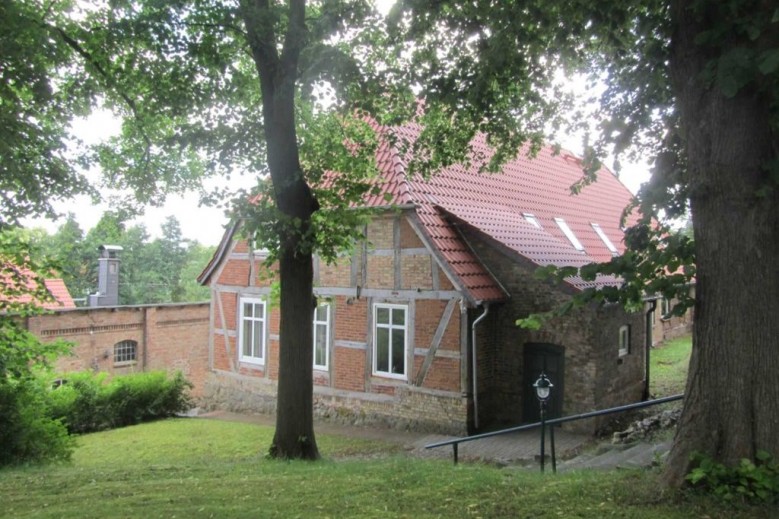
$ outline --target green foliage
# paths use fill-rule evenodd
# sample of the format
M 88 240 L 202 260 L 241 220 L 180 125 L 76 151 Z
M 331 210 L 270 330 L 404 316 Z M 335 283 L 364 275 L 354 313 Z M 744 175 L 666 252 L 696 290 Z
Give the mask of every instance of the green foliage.
M 51 418 L 46 388 L 38 380 L 31 378 L 23 378 L 0 381 L 0 446 L 0 466 L 23 464 L 34 464 L 55 461 L 65 461 L 70 459 L 74 446 L 66 428 L 60 421 Z
M 149 372 L 118 376 L 107 382 L 105 374 L 95 374 L 87 372 L 69 374 L 65 378 L 65 383 L 52 390 L 50 395 L 52 415 L 61 420 L 71 433 L 85 433 L 125 426 L 172 416 L 188 410 L 192 405 L 187 392 L 192 385 L 178 372 L 170 379 L 165 372 Z
M 690 457 L 695 466 L 686 477 L 687 481 L 695 488 L 707 490 L 728 501 L 750 501 L 779 503 L 779 464 L 766 451 L 758 451 L 755 457 L 755 462 L 743 458 L 736 467 L 728 467 L 700 453 L 695 453 Z
M 0 194 L 0 229 L 7 224 L 16 224 L 20 218 L 32 215 L 55 215 L 51 202 L 58 199 L 67 199 L 79 193 L 95 193 L 77 166 L 84 156 L 74 150 L 70 158 L 66 152 L 70 121 L 73 116 L 84 112 L 92 99 L 75 84 L 64 84 L 56 78 L 59 71 L 70 69 L 72 54 L 48 22 L 57 22 L 64 31 L 71 25 L 65 14 L 68 2 L 52 4 L 45 7 L 38 1 L 13 1 L 3 0 L 0 4 L 0 46 L 3 50 L 2 80 L 0 84 Z
M 70 346 L 62 341 L 43 343 L 23 327 L 24 318 L 43 313 L 41 305 L 51 299 L 45 287 L 43 279 L 37 272 L 45 271 L 45 266 L 31 257 L 31 234 L 14 229 L 6 229 L 0 236 L 0 446 L 0 465 L 41 462 L 67 459 L 72 449 L 66 430 L 58 421 L 51 419 L 46 398 L 46 391 L 39 382 L 35 374 L 49 368 L 56 357 L 69 351 Z
M 200 286 L 195 279 L 213 255 L 214 247 L 183 239 L 179 221 L 172 215 L 161 223 L 162 237 L 151 240 L 145 226 L 138 225 L 129 226 L 130 213 L 107 211 L 88 233 L 84 234 L 71 214 L 52 236 L 41 229 L 23 230 L 28 236 L 30 256 L 51 266 L 63 280 L 74 298 L 85 298 L 97 289 L 98 246 L 108 244 L 122 246 L 119 289 L 120 305 L 197 301 L 209 300 L 210 288 Z

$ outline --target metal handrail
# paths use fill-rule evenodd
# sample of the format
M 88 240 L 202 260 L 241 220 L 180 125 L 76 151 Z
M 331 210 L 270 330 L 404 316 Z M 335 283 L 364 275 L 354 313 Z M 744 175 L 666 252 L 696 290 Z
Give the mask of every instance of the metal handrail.
M 621 406 L 553 419 L 545 420 L 545 425 L 555 425 L 610 414 L 648 407 L 665 403 L 682 400 L 685 394 L 675 395 Z M 542 421 L 485 433 L 438 442 L 426 445 L 424 449 L 431 449 L 451 445 L 453 449 L 453 460 L 455 464 L 458 462 L 458 450 L 459 444 L 517 432 L 537 428 L 542 426 Z

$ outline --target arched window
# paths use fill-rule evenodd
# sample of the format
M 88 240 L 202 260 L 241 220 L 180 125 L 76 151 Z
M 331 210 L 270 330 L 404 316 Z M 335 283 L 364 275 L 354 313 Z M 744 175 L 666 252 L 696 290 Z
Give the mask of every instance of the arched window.
M 114 363 L 117 364 L 135 362 L 137 357 L 137 341 L 131 340 L 125 340 L 119 342 L 114 345 Z

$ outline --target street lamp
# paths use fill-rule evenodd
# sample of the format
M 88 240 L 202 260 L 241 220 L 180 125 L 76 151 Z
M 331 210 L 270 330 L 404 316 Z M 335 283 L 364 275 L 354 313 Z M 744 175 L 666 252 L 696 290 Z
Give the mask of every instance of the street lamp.
M 546 417 L 547 403 L 551 395 L 551 390 L 554 386 L 546 374 L 542 372 L 539 377 L 533 385 L 540 405 L 540 415 L 541 423 L 540 468 L 543 473 L 545 462 L 545 441 Z M 556 458 L 555 453 L 554 430 L 553 425 L 550 429 L 550 441 L 552 464 L 553 472 L 556 472 Z

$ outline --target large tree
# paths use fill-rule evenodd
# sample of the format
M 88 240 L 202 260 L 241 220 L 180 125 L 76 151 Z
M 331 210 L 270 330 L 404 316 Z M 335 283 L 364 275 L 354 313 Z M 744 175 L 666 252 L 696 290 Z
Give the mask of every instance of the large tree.
M 673 296 L 688 290 L 687 281 L 695 279 L 695 331 L 684 410 L 668 464 L 668 482 L 681 485 L 690 466 L 690 454 L 695 451 L 732 466 L 742 458 L 755 460 L 759 449 L 779 457 L 779 385 L 774 383 L 779 365 L 779 321 L 775 317 L 779 309 L 779 107 L 779 10 L 774 2 L 759 0 L 637 0 L 607 3 L 594 1 L 457 2 L 453 1 L 428 2 L 409 0 L 395 11 L 395 30 L 413 45 L 408 66 L 430 106 L 458 123 L 454 139 L 464 143 L 476 130 L 490 133 L 497 148 L 510 154 L 518 142 L 541 140 L 549 129 L 547 114 L 559 114 L 570 107 L 551 95 L 557 69 L 582 73 L 606 87 L 598 99 L 599 137 L 587 151 L 586 172 L 576 190 L 590 182 L 600 153 L 611 151 L 655 156 L 652 180 L 640 191 L 637 203 L 644 216 L 639 226 L 628 231 L 629 252 L 607 265 L 588 267 L 586 276 L 599 270 L 621 274 L 626 281 L 623 292 L 611 291 L 598 297 L 636 303 L 647 285 Z M 654 227 L 661 214 L 678 215 L 689 205 L 693 217 L 694 244 Z M 431 136 L 430 142 L 444 142 L 446 136 Z
M 15 71 L 3 96 L 20 102 L 7 116 L 18 124 L 10 129 L 20 135 L 38 121 L 55 130 L 41 137 L 42 145 L 30 153 L 48 160 L 47 164 L 18 162 L 20 179 L 40 179 L 66 142 L 68 118 L 96 107 L 107 108 L 123 119 L 121 134 L 80 154 L 85 164 L 100 163 L 105 186 L 130 189 L 137 203 L 157 204 L 169 191 L 199 186 L 202 178 L 247 173 L 257 177 L 261 195 L 242 198 L 246 235 L 272 249 L 281 276 L 281 313 L 277 427 L 270 453 L 280 457 L 318 458 L 312 415 L 312 328 L 298 324 L 312 320 L 312 253 L 316 249 L 333 259 L 336 249 L 348 245 L 362 215 L 354 211 L 339 211 L 368 186 L 358 180 L 371 173 L 375 140 L 356 115 L 359 108 L 373 108 L 363 100 L 376 98 L 376 70 L 360 68 L 377 18 L 368 2 L 357 0 L 330 0 L 308 4 L 303 0 L 175 1 L 120 0 L 102 3 L 20 1 L 2 3 L 3 9 L 20 23 L 8 25 L 8 40 L 16 45 L 8 70 Z M 327 169 L 343 170 L 352 179 L 329 191 L 312 189 Z M 74 181 L 67 184 L 79 187 L 77 170 L 66 160 L 56 162 Z M 35 56 L 34 42 L 44 42 L 51 58 Z M 44 192 L 31 197 L 46 202 L 52 193 Z M 46 106 L 49 100 L 61 101 L 54 111 Z M 45 205 L 26 212 L 41 212 L 49 207 Z M 36 59 L 24 63 L 29 53 Z

